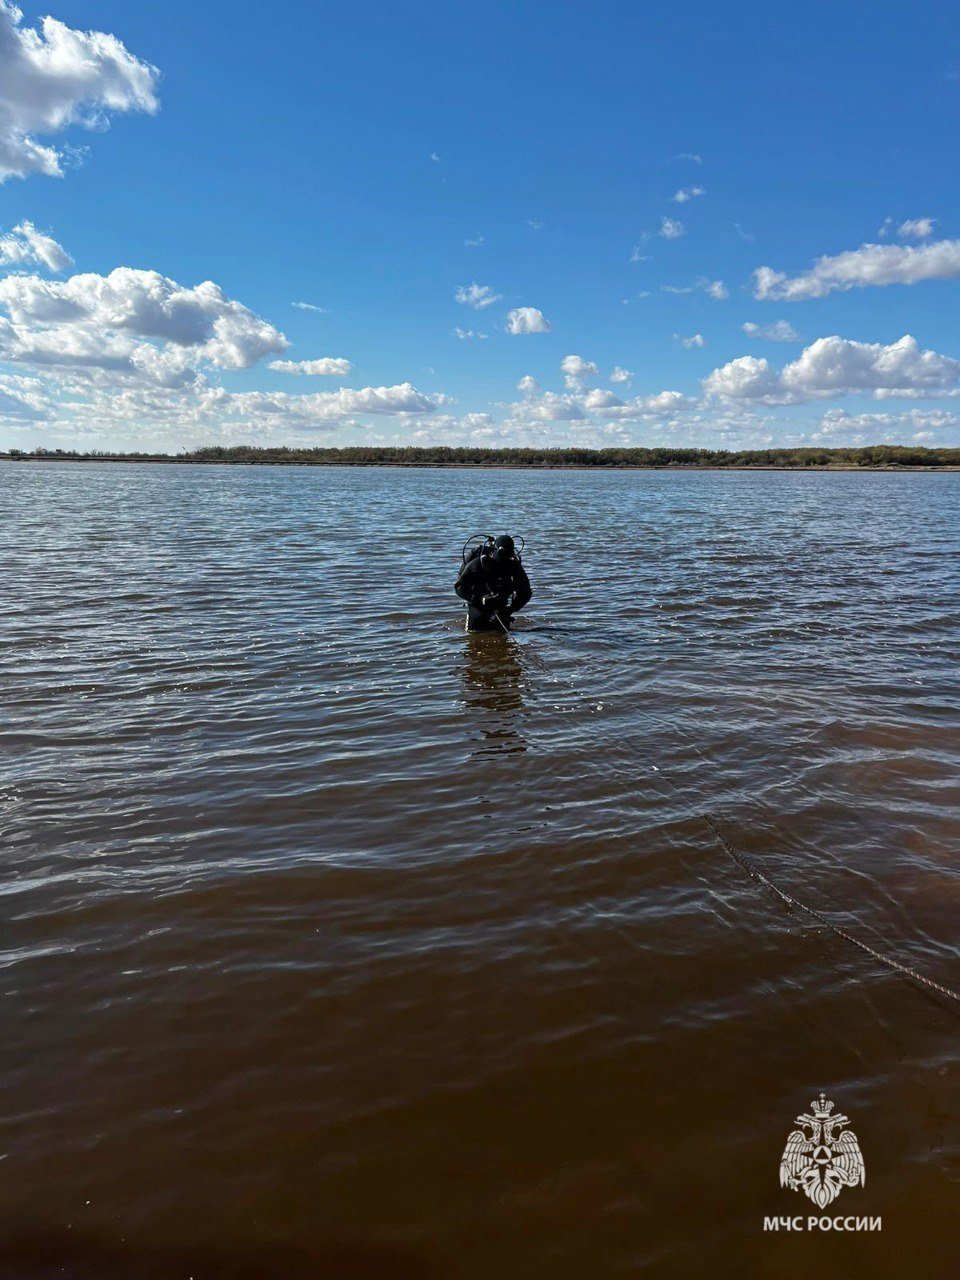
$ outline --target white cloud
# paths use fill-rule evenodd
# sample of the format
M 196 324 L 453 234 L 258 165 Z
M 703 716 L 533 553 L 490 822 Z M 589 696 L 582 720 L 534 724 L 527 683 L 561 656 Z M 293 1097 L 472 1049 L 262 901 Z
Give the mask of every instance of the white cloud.
M 206 440 L 221 441 L 290 442 L 291 432 L 344 430 L 367 427 L 363 418 L 397 418 L 405 427 L 413 420 L 430 419 L 452 401 L 440 394 L 425 394 L 408 382 L 389 386 L 346 389 L 323 393 L 249 392 L 231 393 L 199 376 L 183 387 L 137 384 L 103 385 L 85 380 L 76 384 L 67 372 L 58 370 L 54 377 L 47 376 L 41 385 L 50 387 L 52 411 L 29 386 L 11 389 L 22 398 L 33 397 L 38 400 L 38 417 L 46 417 L 62 441 L 99 445 L 106 439 L 123 448 L 146 446 L 153 449 L 190 447 Z M 0 390 L 9 380 L 0 375 Z M 30 416 L 16 410 L 21 419 Z
M 633 372 L 616 365 L 610 375 L 610 381 L 616 384 L 625 384 L 629 385 L 633 376 Z
M 43 391 L 43 385 L 40 380 L 13 375 L 0 375 L 0 422 L 9 423 L 27 423 L 39 421 L 50 416 L 50 407 Z
M 753 273 L 755 298 L 759 300 L 796 300 L 825 297 L 835 290 L 845 291 L 853 288 L 897 284 L 914 284 L 925 280 L 954 278 L 960 274 L 960 240 L 943 240 L 920 246 L 904 246 L 868 244 L 833 257 L 820 257 L 808 273 L 793 278 L 767 267 L 760 267 Z
M 932 235 L 934 231 L 936 219 L 929 217 L 905 220 L 898 226 L 898 234 L 903 238 L 925 239 Z
M 441 157 L 435 152 L 431 152 L 429 157 L 431 161 L 435 164 L 441 164 Z
M 653 395 L 636 397 L 625 402 L 609 403 L 605 405 L 595 404 L 594 411 L 603 419 L 621 422 L 641 422 L 653 419 L 664 419 L 693 408 L 697 402 L 677 391 L 664 391 Z
M 470 329 L 463 329 L 457 326 L 453 332 L 458 339 L 463 340 L 487 340 L 488 334 Z
M 674 240 L 683 236 L 685 232 L 685 227 L 681 221 L 664 216 L 661 220 L 659 235 L 664 238 L 670 240 Z
M 509 310 L 506 319 L 506 327 L 509 334 L 516 335 L 546 333 L 552 331 L 553 326 L 538 308 L 531 307 L 522 307 Z
M 156 272 L 117 268 L 107 276 L 92 274 L 75 275 L 64 281 L 49 281 L 36 276 L 8 276 L 0 281 L 0 306 L 11 319 L 0 321 L 0 353 L 4 359 L 77 368 L 110 369 L 127 376 L 185 380 L 201 359 L 224 369 L 247 369 L 266 355 L 280 355 L 288 343 L 279 331 L 239 303 L 226 297 L 218 286 L 209 281 L 188 289 Z
M 679 153 L 675 158 L 675 160 L 684 161 L 682 160 L 690 161 L 699 165 L 703 163 L 701 155 L 694 153 Z
M 347 377 L 353 366 L 348 359 L 327 357 L 317 359 L 300 361 L 276 360 L 269 364 L 269 368 L 273 370 L 297 375 L 330 376 Z
M 742 240 L 746 242 L 753 242 L 755 237 L 744 229 L 738 222 L 733 222 L 732 225 Z
M 960 362 L 929 350 L 921 350 L 913 336 L 907 335 L 891 344 L 853 342 L 834 336 L 819 339 L 804 350 L 798 359 L 784 368 L 781 377 L 786 388 L 817 394 L 842 394 L 852 391 L 868 391 L 882 398 L 891 395 L 918 397 L 941 394 L 955 390 L 960 379 Z
M 52 272 L 60 272 L 72 265 L 73 259 L 54 239 L 42 233 L 29 221 L 22 221 L 11 232 L 0 237 L 0 265 L 24 266 L 33 264 L 43 266 Z
M 778 402 L 783 396 L 778 376 L 766 358 L 745 356 L 736 359 L 712 371 L 704 381 L 704 390 L 708 395 L 728 399 Z
M 501 295 L 495 294 L 489 285 L 480 285 L 475 282 L 467 286 L 458 286 L 455 295 L 455 300 L 459 303 L 479 310 L 488 307 L 501 299 Z
M 471 412 L 458 417 L 453 415 L 437 414 L 424 423 L 417 421 L 410 424 L 413 428 L 411 439 L 420 444 L 428 443 L 461 442 L 463 435 L 475 437 L 492 429 L 495 425 L 489 414 L 481 412 Z
M 955 414 L 942 409 L 911 409 L 896 413 L 852 413 L 833 407 L 826 411 L 812 440 L 838 444 L 845 443 L 854 444 L 880 441 L 889 443 L 902 442 L 907 438 L 914 440 L 955 440 L 960 420 Z
M 634 245 L 630 255 L 629 260 L 632 263 L 649 260 L 649 255 L 641 254 L 640 251 L 640 245 Z
M 318 424 L 343 421 L 359 415 L 390 416 L 432 413 L 438 407 L 448 402 L 446 397 L 428 395 L 418 391 L 410 382 L 392 386 L 370 387 L 358 389 L 341 388 L 336 391 L 295 394 L 280 392 L 257 392 L 229 393 L 218 390 L 211 394 L 228 416 L 277 416 L 293 424 Z
M 751 337 L 773 342 L 788 342 L 799 341 L 799 336 L 787 320 L 780 320 L 767 325 L 762 326 L 752 322 L 746 322 L 741 326 L 744 333 Z
M 675 334 L 674 337 L 685 349 L 702 348 L 706 345 L 705 340 L 702 334 L 698 332 L 689 337 Z
M 609 389 L 595 388 L 586 392 L 581 402 L 585 411 L 590 412 L 605 411 L 623 406 L 624 401 Z
M 544 228 L 545 223 L 542 221 L 531 219 L 525 219 L 524 221 L 526 226 L 537 233 Z
M 280 353 L 288 346 L 282 334 L 241 304 L 227 298 L 215 283 L 208 281 L 189 289 L 158 273 L 121 267 L 106 275 L 78 274 L 62 282 L 47 281 L 35 276 L 10 276 L 0 281 L 0 306 L 6 309 L 15 325 L 71 325 L 88 323 L 106 330 L 126 331 L 147 338 L 171 342 L 181 346 L 202 347 L 205 358 L 224 368 L 247 368 L 266 355 Z
M 112 113 L 131 111 L 155 112 L 158 108 L 157 91 L 159 76 L 157 69 L 133 56 L 115 36 L 99 32 L 79 32 L 48 16 L 41 20 L 39 29 L 21 26 L 23 13 L 7 0 L 0 0 L 0 181 L 37 173 L 60 177 L 62 153 L 53 146 L 37 141 L 75 125 L 89 129 L 104 127 Z
M 893 397 L 919 398 L 960 394 L 960 362 L 928 350 L 921 350 L 914 338 L 908 335 L 889 345 L 855 342 L 834 336 L 818 339 L 778 373 L 765 358 L 741 357 L 713 371 L 703 382 L 707 395 L 729 399 L 768 403 L 797 404 L 814 399 L 856 393 L 871 394 L 878 399 Z
M 296 301 L 291 304 L 296 309 L 323 314 L 327 314 L 327 309 L 307 302 L 300 301 Z
M 560 367 L 565 377 L 565 382 L 568 389 L 576 390 L 581 389 L 585 378 L 599 375 L 599 369 L 595 362 L 588 361 L 578 355 L 568 355 L 562 361 Z
M 588 427 L 602 426 L 604 431 L 613 430 L 613 424 L 667 421 L 696 403 L 677 391 L 669 391 L 625 401 L 612 390 L 597 387 L 587 390 L 581 385 L 577 391 L 563 393 L 543 392 L 535 379 L 527 374 L 517 385 L 524 399 L 514 403 L 500 406 L 506 413 L 505 424 L 514 428 L 538 427 L 550 423 L 583 424 Z M 579 357 L 572 357 L 578 369 L 590 364 Z
M 697 198 L 705 195 L 705 188 L 698 186 L 678 190 L 671 199 L 677 203 L 685 203 Z
M 587 417 L 579 396 L 546 392 L 538 395 L 531 387 L 524 390 L 524 400 L 506 406 L 511 420 L 521 422 L 567 422 L 583 420 Z
M 688 295 L 700 290 L 715 300 L 724 300 L 729 296 L 726 288 L 721 280 L 712 281 L 705 277 L 701 277 L 691 286 L 679 286 L 665 285 L 661 286 L 661 292 L 677 295 Z
M 469 238 L 464 241 L 464 245 L 467 247 L 482 247 L 484 244 L 484 239 L 483 235 L 478 235 L 473 238 Z

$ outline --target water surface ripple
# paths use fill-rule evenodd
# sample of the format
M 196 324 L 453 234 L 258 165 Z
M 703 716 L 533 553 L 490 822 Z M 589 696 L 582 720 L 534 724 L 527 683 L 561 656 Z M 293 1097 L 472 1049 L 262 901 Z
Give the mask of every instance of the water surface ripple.
M 919 991 L 763 892 L 712 838 L 705 813 L 776 882 L 870 944 L 952 986 L 960 986 L 957 648 L 960 617 L 960 475 L 523 472 L 8 464 L 0 469 L 2 844 L 0 971 L 4 1034 L 0 1065 L 0 1274 L 25 1280 L 53 1277 L 539 1277 L 897 1275 L 952 1276 L 960 1160 L 956 1009 Z M 778 1186 L 778 1159 L 793 1120 L 822 1089 L 854 1120 L 867 1163 L 867 1187 L 843 1192 L 836 1211 L 883 1216 L 883 1236 L 765 1236 L 763 1216 L 806 1213 L 810 1202 Z M 535 596 L 514 637 L 467 637 L 451 586 L 464 536 L 483 529 L 524 533 Z

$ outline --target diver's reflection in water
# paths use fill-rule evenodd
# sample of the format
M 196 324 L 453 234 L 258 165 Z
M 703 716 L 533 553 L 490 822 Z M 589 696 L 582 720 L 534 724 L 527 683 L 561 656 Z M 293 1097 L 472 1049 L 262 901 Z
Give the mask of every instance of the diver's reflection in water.
M 524 672 L 514 643 L 505 635 L 493 633 L 468 633 L 462 679 L 463 695 L 466 707 L 475 714 L 476 734 L 480 744 L 472 755 L 524 752 L 528 745 L 519 730 L 524 706 L 523 691 Z

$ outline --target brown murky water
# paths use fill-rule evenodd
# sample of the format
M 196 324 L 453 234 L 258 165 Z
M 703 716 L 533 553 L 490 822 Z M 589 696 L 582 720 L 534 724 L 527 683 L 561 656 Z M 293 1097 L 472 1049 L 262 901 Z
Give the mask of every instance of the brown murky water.
M 0 471 L 3 876 L 0 1085 L 0 1273 L 4 1278 L 341 1277 L 452 1280 L 633 1276 L 932 1277 L 955 1275 L 960 1174 L 960 1007 L 919 990 L 778 901 L 742 871 L 710 832 L 704 813 L 783 887 L 876 947 L 958 988 L 960 698 L 956 686 L 960 582 L 960 475 L 566 473 L 6 465 Z M 763 1232 L 763 1218 L 820 1212 L 777 1177 L 785 1137 L 822 1089 L 852 1121 L 866 1161 L 866 1186 L 843 1190 L 829 1214 L 882 1217 L 882 1232 Z M 490 527 L 524 534 L 535 597 L 515 638 L 466 637 L 451 585 L 464 536 Z

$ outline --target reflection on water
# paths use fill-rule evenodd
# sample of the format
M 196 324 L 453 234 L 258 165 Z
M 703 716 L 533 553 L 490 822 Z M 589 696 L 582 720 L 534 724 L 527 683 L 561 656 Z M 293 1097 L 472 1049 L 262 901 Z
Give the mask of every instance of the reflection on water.
M 639 1275 L 881 1279 L 919 1267 L 925 1280 L 953 1275 L 960 1159 L 960 1088 L 956 1013 L 785 907 L 739 868 L 710 832 L 704 813 L 777 883 L 875 947 L 957 987 L 960 815 L 960 475 L 619 473 L 12 464 L 0 466 L 0 683 L 0 849 L 0 1280 L 156 1280 L 265 1277 L 601 1280 Z M 822 1089 L 852 1121 L 866 1159 L 867 1186 L 842 1191 L 838 1212 L 883 1216 L 882 1235 L 774 1237 L 762 1218 L 804 1211 L 777 1176 L 786 1132 Z M 534 596 L 513 637 L 465 636 L 453 582 L 464 536 L 477 527 L 522 533 Z
M 480 740 L 473 756 L 524 751 L 528 748 L 521 731 L 524 705 L 523 687 L 525 678 L 514 638 L 501 634 L 477 632 L 465 634 L 462 682 L 464 704 L 471 717 L 471 735 Z

